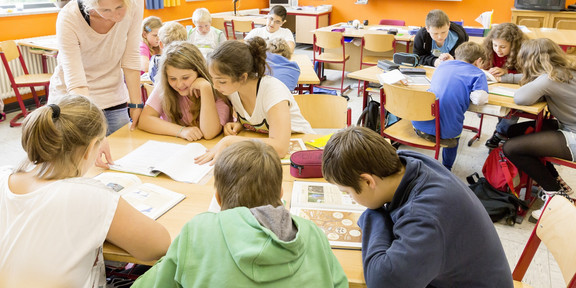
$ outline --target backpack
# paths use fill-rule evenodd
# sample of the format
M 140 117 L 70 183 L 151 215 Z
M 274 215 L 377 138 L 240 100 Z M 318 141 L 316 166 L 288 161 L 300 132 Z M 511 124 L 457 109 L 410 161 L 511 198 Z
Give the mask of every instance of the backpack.
M 488 182 L 486 178 L 479 177 L 478 173 L 474 173 L 466 178 L 469 184 L 469 187 L 478 198 L 493 222 L 496 222 L 504 218 L 506 223 L 511 226 L 515 224 L 517 219 L 516 219 L 518 207 L 521 207 L 527 211 L 528 207 L 525 202 L 519 199 L 515 196 L 509 193 L 498 190 L 491 186 Z
M 380 103 L 371 99 L 371 96 L 366 107 L 362 112 L 356 124 L 357 126 L 361 126 L 366 127 L 379 133 L 381 129 L 380 116 Z M 385 121 L 386 127 L 388 127 L 396 122 L 400 119 L 386 110 L 385 116 L 386 122 Z
M 518 170 L 505 156 L 502 150 L 502 146 L 492 149 L 485 162 L 482 169 L 482 172 L 488 183 L 497 190 L 504 192 L 509 191 L 517 197 L 518 195 L 514 188 L 514 179 L 518 174 Z

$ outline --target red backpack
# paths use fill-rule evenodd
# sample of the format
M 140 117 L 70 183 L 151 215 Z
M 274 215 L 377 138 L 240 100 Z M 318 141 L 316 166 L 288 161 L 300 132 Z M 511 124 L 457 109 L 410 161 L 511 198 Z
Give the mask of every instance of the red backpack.
M 482 171 L 483 175 L 491 186 L 500 191 L 505 192 L 509 191 L 517 197 L 519 196 L 514 189 L 513 179 L 518 175 L 518 170 L 505 156 L 502 150 L 502 147 L 497 147 L 492 150 L 488 156 L 483 166 Z

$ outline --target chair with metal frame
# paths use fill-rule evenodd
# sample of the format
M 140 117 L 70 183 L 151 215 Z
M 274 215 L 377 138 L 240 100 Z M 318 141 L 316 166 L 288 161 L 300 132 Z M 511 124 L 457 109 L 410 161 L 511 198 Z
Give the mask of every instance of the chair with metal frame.
M 213 16 L 211 26 L 215 28 L 220 30 L 225 33 L 226 39 L 229 40 L 228 27 L 228 26 L 225 21 L 224 18 L 214 17 Z
M 380 19 L 379 25 L 384 25 L 401 26 L 405 26 L 405 22 L 404 20 L 386 19 L 382 19 L 381 21 Z M 394 54 L 396 51 L 396 43 L 405 45 L 406 49 L 406 52 L 409 52 L 410 46 L 411 41 L 403 41 L 399 40 L 394 43 Z
M 29 87 L 30 88 L 36 107 L 40 107 L 41 105 L 38 95 L 34 87 L 43 85 L 47 101 L 48 98 L 50 81 L 52 74 L 45 73 L 39 74 L 30 74 L 19 49 L 14 40 L 8 40 L 6 41 L 0 42 L 0 54 L 3 64 L 19 105 L 22 112 L 16 115 L 10 122 L 10 126 L 13 127 L 19 126 L 23 123 L 17 121 L 22 118 L 25 118 L 29 113 L 25 105 L 22 97 L 19 91 L 19 88 Z M 14 59 L 19 59 L 23 74 L 19 76 L 15 76 L 9 64 Z
M 313 62 L 315 66 L 317 63 L 321 64 L 317 70 L 317 73 L 320 79 L 323 79 L 324 71 L 324 63 L 333 63 L 342 64 L 342 69 L 341 84 L 340 88 L 324 86 L 316 86 L 319 87 L 329 89 L 335 89 L 340 90 L 341 95 L 351 87 L 349 85 L 344 87 L 345 72 L 346 70 L 345 66 L 350 57 L 346 52 L 343 34 L 341 32 L 323 31 L 315 31 L 313 37 Z M 335 52 L 330 51 L 330 52 L 325 49 L 330 49 Z M 342 52 L 339 52 L 340 48 Z
M 351 111 L 345 98 L 333 95 L 325 94 L 302 94 L 293 96 L 300 109 L 302 115 L 310 124 L 315 129 L 338 129 L 347 127 L 351 125 Z
M 248 33 L 255 28 L 254 23 L 254 22 L 250 20 L 247 21 L 243 20 L 232 20 L 231 23 L 232 31 L 233 35 L 233 39 L 238 40 L 236 33 L 243 33 L 243 39 L 246 35 Z
M 366 32 L 361 41 L 360 69 L 363 69 L 363 66 L 374 66 L 378 64 L 378 60 L 382 60 L 383 56 L 364 55 L 365 50 L 378 53 L 389 51 L 394 49 L 394 45 L 395 41 L 394 35 L 390 34 L 385 34 L 377 32 Z M 364 81 L 358 80 L 358 93 L 360 96 L 363 90 L 360 83 Z

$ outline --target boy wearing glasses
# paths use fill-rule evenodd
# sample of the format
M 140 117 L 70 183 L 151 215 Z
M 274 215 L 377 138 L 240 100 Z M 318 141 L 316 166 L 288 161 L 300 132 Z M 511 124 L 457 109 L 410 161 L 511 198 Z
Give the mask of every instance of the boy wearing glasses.
M 293 53 L 295 46 L 295 40 L 293 34 L 290 30 L 286 28 L 282 28 L 282 26 L 286 21 L 287 12 L 285 7 L 277 5 L 271 8 L 269 13 L 267 17 L 267 23 L 265 27 L 256 28 L 251 31 L 246 35 L 245 40 L 252 38 L 257 36 L 262 38 L 267 41 L 277 38 L 284 39 L 288 44 L 288 45 Z

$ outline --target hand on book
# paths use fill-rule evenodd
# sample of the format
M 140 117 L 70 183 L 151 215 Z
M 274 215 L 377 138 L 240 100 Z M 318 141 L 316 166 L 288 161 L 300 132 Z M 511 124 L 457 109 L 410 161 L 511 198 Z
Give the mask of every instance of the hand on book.
M 496 77 L 499 77 L 503 75 L 507 74 L 508 71 L 505 69 L 497 67 L 493 67 L 488 70 L 489 73 Z
M 95 165 L 102 168 L 109 169 L 109 165 L 110 165 L 114 164 L 110 151 L 109 142 L 108 144 L 107 138 L 104 138 L 100 144 L 99 155 L 96 159 L 96 161 Z M 102 161 L 102 156 L 104 156 L 106 162 Z
M 238 137 L 234 136 L 227 136 L 222 139 L 211 149 L 207 149 L 205 154 L 195 158 L 195 164 L 201 165 L 210 162 L 210 166 L 214 165 L 217 159 L 224 149 L 233 143 L 238 141 Z
M 225 136 L 232 135 L 237 135 L 243 128 L 242 124 L 238 122 L 229 122 L 224 125 L 224 134 Z
M 203 138 L 203 134 L 199 127 L 184 127 L 178 136 L 188 141 L 194 141 L 199 140 Z

